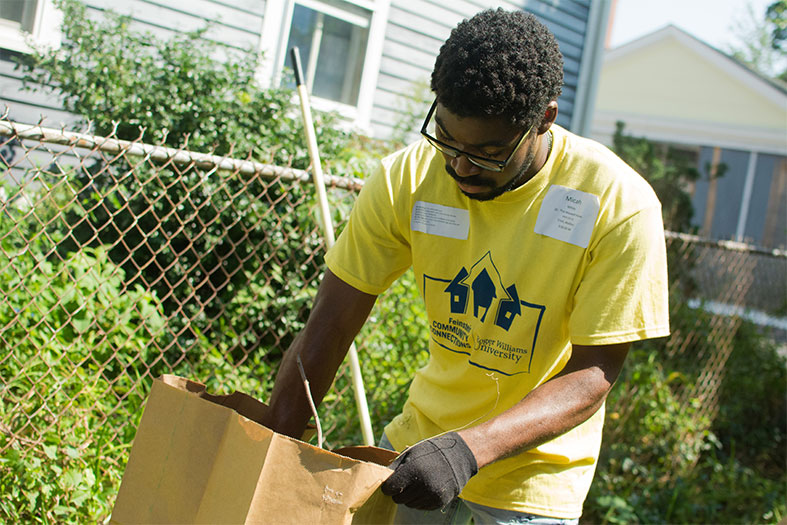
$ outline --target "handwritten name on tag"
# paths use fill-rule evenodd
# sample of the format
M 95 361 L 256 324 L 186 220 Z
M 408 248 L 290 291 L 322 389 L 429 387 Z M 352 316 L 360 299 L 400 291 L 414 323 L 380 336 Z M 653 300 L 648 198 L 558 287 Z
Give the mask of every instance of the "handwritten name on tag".
M 439 236 L 463 240 L 468 239 L 469 229 L 469 210 L 458 208 L 417 200 L 412 209 L 411 220 L 411 230 Z
M 600 202 L 598 196 L 578 190 L 558 185 L 554 185 L 549 188 L 540 209 L 534 232 L 584 248 L 587 248 L 600 208 Z

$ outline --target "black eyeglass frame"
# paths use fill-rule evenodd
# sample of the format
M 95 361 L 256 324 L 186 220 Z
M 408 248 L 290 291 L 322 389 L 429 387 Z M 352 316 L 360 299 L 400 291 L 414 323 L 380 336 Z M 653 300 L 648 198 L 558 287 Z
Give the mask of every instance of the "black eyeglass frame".
M 486 170 L 498 172 L 503 171 L 515 153 L 532 130 L 533 125 L 524 133 L 505 160 L 498 160 L 472 154 L 458 149 L 448 145 L 428 133 L 427 130 L 428 125 L 436 109 L 437 100 L 435 100 L 426 116 L 421 129 L 421 135 L 434 147 L 439 151 L 453 158 L 464 156 L 473 164 Z

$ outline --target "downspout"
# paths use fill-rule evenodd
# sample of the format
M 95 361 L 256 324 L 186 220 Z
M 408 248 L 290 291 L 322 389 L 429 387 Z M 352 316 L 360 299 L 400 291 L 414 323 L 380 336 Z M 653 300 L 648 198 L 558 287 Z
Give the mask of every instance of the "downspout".
M 609 18 L 613 0 L 591 0 L 581 64 L 578 79 L 577 92 L 570 127 L 573 132 L 587 137 L 591 132 L 598 82 L 602 63 Z

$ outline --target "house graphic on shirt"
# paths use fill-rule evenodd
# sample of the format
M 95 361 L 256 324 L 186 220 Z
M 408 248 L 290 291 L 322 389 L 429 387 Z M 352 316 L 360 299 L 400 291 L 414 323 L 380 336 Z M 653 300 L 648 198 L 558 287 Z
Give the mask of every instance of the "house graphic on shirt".
M 547 306 L 526 300 L 521 296 L 526 285 L 504 282 L 489 250 L 471 266 L 459 266 L 453 277 L 423 274 L 423 294 L 430 316 L 431 348 L 439 348 L 467 356 L 468 365 L 510 376 L 530 372 L 537 346 L 540 328 Z
M 468 270 L 463 266 L 457 274 L 446 287 L 444 291 L 450 295 L 450 306 L 452 314 L 467 314 L 470 306 L 472 315 L 482 322 L 486 322 L 487 318 L 494 319 L 494 324 L 508 332 L 516 316 L 522 313 L 520 302 L 515 284 L 505 287 L 499 273 L 492 259 L 491 252 L 488 252 Z

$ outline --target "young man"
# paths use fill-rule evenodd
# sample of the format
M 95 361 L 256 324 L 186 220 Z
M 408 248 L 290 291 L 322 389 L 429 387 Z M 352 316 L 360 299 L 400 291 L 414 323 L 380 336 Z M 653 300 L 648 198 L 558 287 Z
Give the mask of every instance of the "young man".
M 327 269 L 306 327 L 286 353 L 271 397 L 272 427 L 291 436 L 300 436 L 310 416 L 295 360 L 300 356 L 318 402 L 327 391 L 353 337 L 359 332 L 377 296 L 412 265 L 428 313 L 430 362 L 414 376 L 404 411 L 385 428 L 383 444 L 402 452 L 382 489 L 399 504 L 399 522 L 468 522 L 471 513 L 476 523 L 518 523 L 535 516 L 553 523 L 577 520 L 591 482 L 600 448 L 604 401 L 620 371 L 631 341 L 668 335 L 666 258 L 660 204 L 647 183 L 605 147 L 554 126 L 563 77 L 561 55 L 553 35 L 529 13 L 486 10 L 456 27 L 438 55 L 430 84 L 437 97 L 423 123 L 423 140 L 383 160 L 380 169 L 366 181 L 345 230 L 326 257 Z

